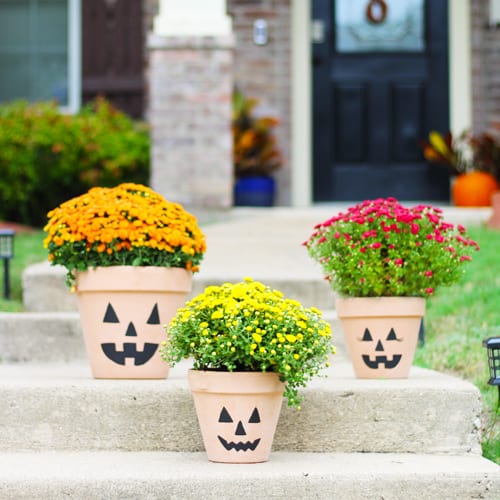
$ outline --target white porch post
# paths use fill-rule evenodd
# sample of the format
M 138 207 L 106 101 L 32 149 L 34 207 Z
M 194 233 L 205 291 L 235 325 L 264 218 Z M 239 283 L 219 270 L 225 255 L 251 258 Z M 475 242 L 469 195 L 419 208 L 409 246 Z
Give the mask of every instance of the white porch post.
M 179 35 L 212 36 L 230 35 L 232 30 L 230 18 L 226 15 L 226 0 L 160 0 L 159 5 L 159 15 L 155 18 L 154 27 L 154 31 L 157 35 L 166 36 Z
M 310 0 L 291 0 L 292 60 L 291 76 L 292 80 L 291 103 L 291 146 L 292 206 L 309 206 L 312 202 L 312 146 L 311 142 L 312 134 L 311 59 L 310 30 L 311 11 Z
M 450 79 L 450 128 L 454 135 L 458 135 L 465 130 L 470 128 L 472 124 L 471 49 L 471 25 L 469 0 L 449 0 L 449 57 Z

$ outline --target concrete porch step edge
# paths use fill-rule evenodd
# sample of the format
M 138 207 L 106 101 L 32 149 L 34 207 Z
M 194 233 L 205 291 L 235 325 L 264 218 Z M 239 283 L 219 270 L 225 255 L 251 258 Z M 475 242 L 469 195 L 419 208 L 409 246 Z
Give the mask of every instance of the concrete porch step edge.
M 99 450 L 144 451 L 200 451 L 204 449 L 187 380 L 187 370 L 193 365 L 187 360 L 172 368 L 167 380 L 97 380 L 92 378 L 87 363 L 0 364 L 0 398 L 2 405 L 0 416 L 0 451 L 40 451 L 49 450 L 72 451 Z M 478 389 L 468 382 L 443 374 L 413 367 L 407 380 L 364 380 L 354 378 L 350 362 L 334 361 L 324 377 L 316 377 L 302 392 L 304 399 L 301 411 L 283 405 L 274 441 L 275 449 L 281 451 L 314 452 L 378 452 L 480 454 L 480 397 Z
M 114 452 L 82 452 L 0 453 L 0 490 L 4 498 L 15 499 L 37 498 L 42 499 L 67 497 L 72 498 L 142 499 L 173 498 L 236 499 L 301 498 L 357 500 L 374 498 L 434 500 L 479 498 L 497 500 L 500 496 L 500 467 L 478 456 L 430 456 L 423 454 L 350 454 L 272 453 L 268 462 L 248 465 L 234 464 L 219 464 L 208 462 L 205 453 L 178 453 L 156 452 L 134 453 Z
M 0 361 L 5 363 L 26 362 L 64 362 L 86 360 L 86 355 L 79 313 L 75 312 L 44 312 L 0 313 Z M 337 347 L 338 357 L 347 357 L 347 353 L 343 335 L 335 311 L 324 311 L 324 318 L 332 325 L 333 344 Z
M 23 273 L 23 300 L 25 308 L 28 312 L 41 312 L 52 311 L 69 312 L 77 310 L 76 296 L 71 293 L 65 283 L 66 270 L 61 266 L 52 266 L 47 262 L 43 262 L 27 267 Z M 281 276 L 268 275 L 264 268 L 259 274 L 258 270 L 252 274 L 253 278 L 281 291 L 288 297 L 299 301 L 306 307 L 314 306 L 320 309 L 334 309 L 334 294 L 318 272 L 307 275 L 303 273 L 297 274 L 292 271 Z M 225 282 L 237 282 L 244 278 L 246 274 L 225 271 L 218 268 L 214 271 L 203 271 L 193 276 L 193 287 L 188 299 L 202 293 L 205 288 L 210 285 L 219 285 Z

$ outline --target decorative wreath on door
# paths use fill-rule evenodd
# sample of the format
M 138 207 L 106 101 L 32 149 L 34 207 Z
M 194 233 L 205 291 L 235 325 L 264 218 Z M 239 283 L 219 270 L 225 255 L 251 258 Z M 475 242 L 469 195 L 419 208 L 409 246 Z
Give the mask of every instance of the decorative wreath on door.
M 386 19 L 388 8 L 387 3 L 383 0 L 370 0 L 367 5 L 365 12 L 366 16 L 370 23 L 375 24 L 380 24 Z

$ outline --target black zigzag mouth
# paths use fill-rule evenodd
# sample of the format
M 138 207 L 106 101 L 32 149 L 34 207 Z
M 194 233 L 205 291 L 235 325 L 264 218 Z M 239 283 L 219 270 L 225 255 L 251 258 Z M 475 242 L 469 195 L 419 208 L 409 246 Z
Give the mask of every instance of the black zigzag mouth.
M 232 442 L 234 441 L 229 442 L 220 436 L 217 436 L 219 440 L 225 449 L 229 451 L 233 449 L 237 451 L 245 451 L 245 452 L 249 450 L 254 451 L 260 442 L 260 438 L 259 438 L 252 442 L 249 441 L 245 442 Z

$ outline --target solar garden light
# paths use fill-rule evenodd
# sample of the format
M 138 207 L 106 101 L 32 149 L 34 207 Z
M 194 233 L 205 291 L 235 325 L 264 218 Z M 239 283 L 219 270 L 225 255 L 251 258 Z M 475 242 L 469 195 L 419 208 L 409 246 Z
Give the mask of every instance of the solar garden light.
M 483 341 L 483 345 L 487 347 L 488 353 L 489 368 L 490 374 L 490 378 L 488 384 L 495 386 L 498 386 L 499 393 L 499 397 L 498 404 L 500 407 L 500 337 L 491 337 Z
M 4 298 L 9 300 L 10 296 L 9 269 L 9 263 L 10 259 L 14 257 L 14 241 L 15 231 L 11 229 L 0 229 L 0 257 L 3 261 L 4 273 Z

